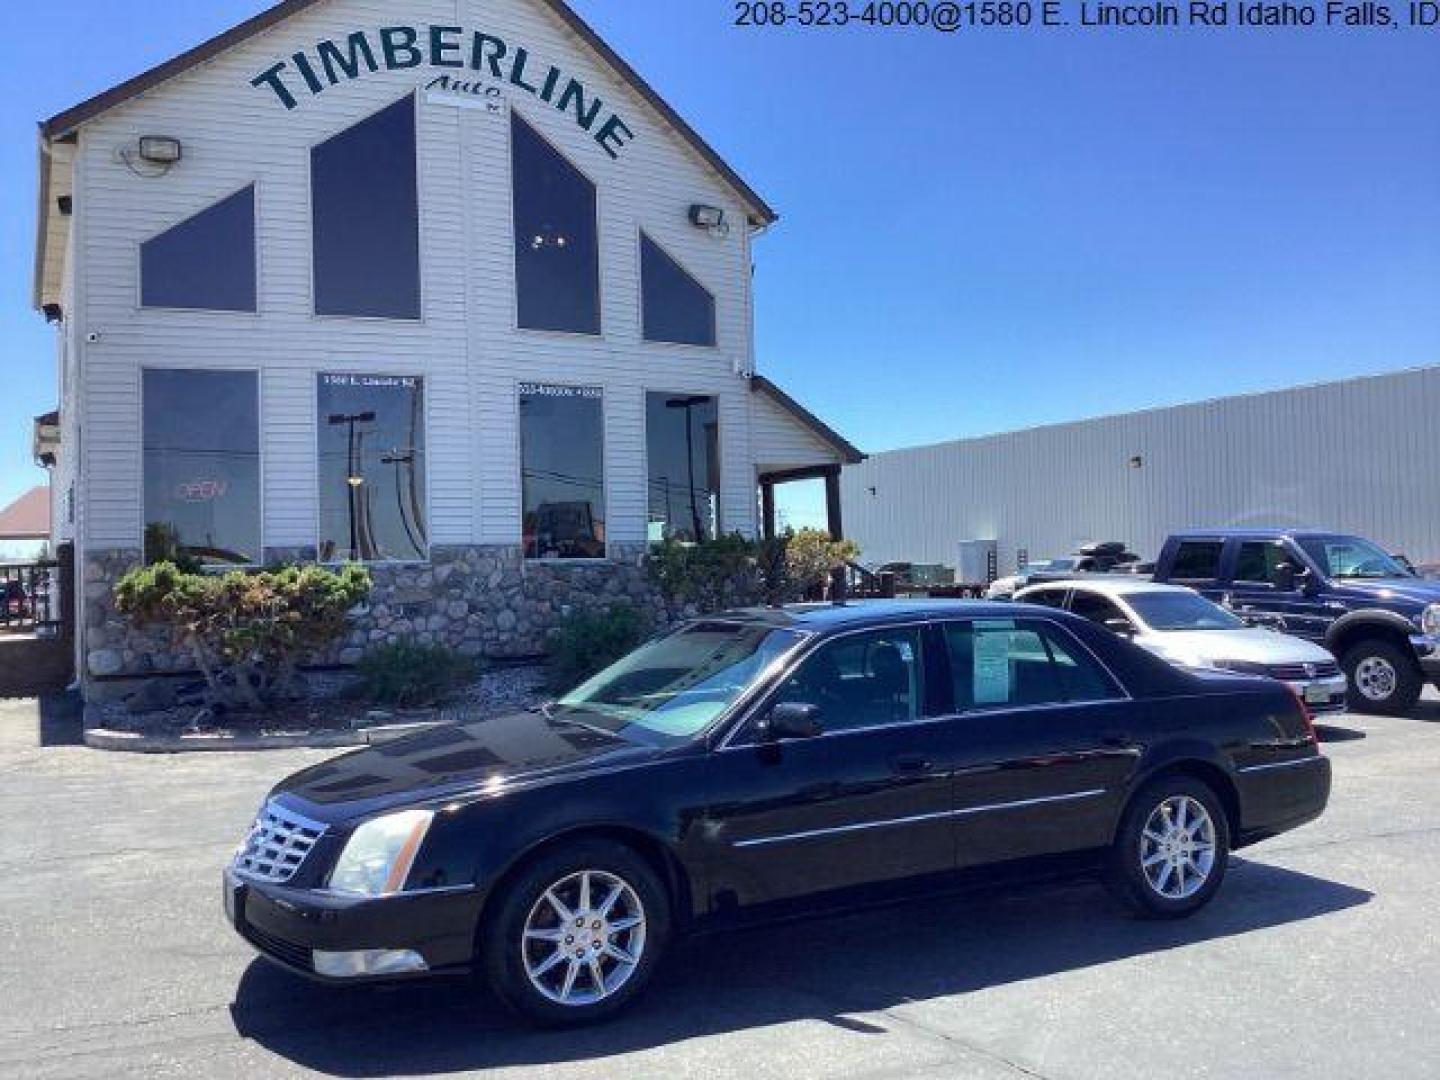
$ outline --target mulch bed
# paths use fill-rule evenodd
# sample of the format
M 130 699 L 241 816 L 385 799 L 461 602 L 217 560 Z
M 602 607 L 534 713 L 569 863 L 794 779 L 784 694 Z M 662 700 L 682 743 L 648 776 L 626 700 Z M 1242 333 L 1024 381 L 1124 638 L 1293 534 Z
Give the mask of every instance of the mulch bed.
M 355 697 L 356 679 L 352 674 L 338 672 L 312 673 L 306 676 L 307 698 L 257 714 L 233 711 L 215 712 L 200 701 L 201 684 L 183 689 L 175 706 L 138 712 L 127 702 L 108 703 L 100 708 L 99 725 L 111 731 L 157 736 L 203 735 L 236 736 L 312 734 L 363 729 L 387 725 L 430 722 L 463 723 L 531 708 L 545 699 L 543 668 L 528 665 L 497 667 L 486 671 L 442 706 L 419 709 L 394 709 L 378 707 Z

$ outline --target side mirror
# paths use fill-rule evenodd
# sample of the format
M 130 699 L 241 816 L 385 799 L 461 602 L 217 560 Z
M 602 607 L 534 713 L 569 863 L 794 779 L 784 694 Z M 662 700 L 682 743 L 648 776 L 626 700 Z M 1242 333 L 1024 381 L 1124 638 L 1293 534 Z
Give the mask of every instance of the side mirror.
M 763 740 L 773 742 L 789 739 L 809 739 L 820 735 L 823 729 L 819 719 L 820 707 L 813 704 L 797 702 L 788 702 L 775 705 L 758 724 L 759 732 Z
M 1312 571 L 1307 568 L 1300 571 L 1297 576 L 1298 586 L 1304 595 L 1312 596 L 1320 592 L 1320 582 Z
M 1288 562 L 1282 562 L 1274 568 L 1274 583 L 1277 590 L 1288 592 L 1295 591 L 1297 586 L 1297 572 L 1295 566 Z
M 1132 638 L 1137 635 L 1137 628 L 1130 620 L 1123 618 L 1111 618 L 1104 621 L 1104 625 L 1107 629 L 1123 637 Z

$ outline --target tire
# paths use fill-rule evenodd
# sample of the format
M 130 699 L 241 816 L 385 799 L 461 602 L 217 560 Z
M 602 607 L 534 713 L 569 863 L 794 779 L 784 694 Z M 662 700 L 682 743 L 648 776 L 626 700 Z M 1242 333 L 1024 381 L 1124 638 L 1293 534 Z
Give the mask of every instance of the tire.
M 1405 649 L 1387 640 L 1377 638 L 1363 641 L 1346 651 L 1342 663 L 1347 679 L 1347 702 L 1350 711 L 1395 716 L 1407 715 L 1414 707 L 1423 689 L 1424 681 L 1413 656 Z
M 545 1026 L 558 1027 L 593 1023 L 616 1014 L 641 994 L 653 975 L 670 934 L 670 907 L 665 887 L 647 861 L 628 846 L 602 839 L 580 840 L 543 852 L 507 880 L 477 943 L 481 968 L 499 999 L 527 1020 Z M 583 924 L 569 920 L 579 917 L 586 879 L 590 893 Z M 596 965 L 601 989 L 597 995 Z
M 1142 918 L 1171 919 L 1189 916 L 1209 903 L 1218 891 L 1227 871 L 1230 848 L 1229 822 L 1222 801 L 1208 785 L 1188 775 L 1171 775 L 1150 782 L 1137 792 L 1125 809 L 1109 858 L 1106 882 L 1117 899 Z M 1188 825 L 1197 822 L 1196 807 L 1202 809 L 1209 825 L 1193 832 L 1194 840 L 1208 845 L 1208 853 L 1202 848 L 1190 848 L 1179 833 L 1167 837 L 1167 843 L 1179 842 L 1178 848 L 1163 847 L 1150 837 L 1166 835 L 1168 830 L 1155 823 L 1166 821 L 1166 806 L 1171 808 L 1168 820 L 1178 825 L 1176 811 L 1183 805 Z

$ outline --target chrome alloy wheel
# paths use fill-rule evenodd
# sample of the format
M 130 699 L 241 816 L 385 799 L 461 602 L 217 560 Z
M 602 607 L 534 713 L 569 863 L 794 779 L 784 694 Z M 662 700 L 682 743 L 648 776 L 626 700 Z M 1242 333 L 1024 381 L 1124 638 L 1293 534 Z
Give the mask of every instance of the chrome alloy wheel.
M 614 874 L 598 870 L 583 870 L 569 875 L 548 887 L 533 905 L 526 920 L 521 944 L 526 973 L 533 987 L 548 1000 L 564 1006 L 591 1006 L 612 996 L 631 979 L 643 956 L 646 938 L 646 917 L 640 897 L 631 885 Z
M 1189 795 L 1174 795 L 1161 802 L 1151 814 L 1141 834 L 1140 865 L 1147 883 L 1159 896 L 1172 900 L 1187 899 L 1199 891 L 1209 879 L 1215 864 L 1216 840 L 1214 823 L 1202 803 Z
M 1387 659 L 1379 656 L 1369 656 L 1362 660 L 1356 667 L 1354 676 L 1356 687 L 1367 700 L 1379 702 L 1385 701 L 1395 693 L 1399 681 L 1396 669 Z

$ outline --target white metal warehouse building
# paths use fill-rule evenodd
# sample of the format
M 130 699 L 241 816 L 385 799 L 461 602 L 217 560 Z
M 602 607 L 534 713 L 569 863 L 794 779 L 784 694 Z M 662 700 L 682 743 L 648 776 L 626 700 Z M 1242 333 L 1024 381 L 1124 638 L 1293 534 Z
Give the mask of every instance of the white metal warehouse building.
M 1440 406 L 1440 366 L 1074 422 L 876 454 L 842 473 L 842 496 L 847 532 L 861 545 L 866 563 L 905 561 L 956 566 L 961 541 L 994 540 L 1001 574 L 1012 570 L 1022 549 L 1035 559 L 1063 555 L 1090 540 L 1123 540 L 1144 557 L 1152 557 L 1171 531 L 1204 526 L 1324 527 L 1364 535 L 1421 563 L 1440 562 L 1440 484 L 1435 471 L 1434 441 Z

